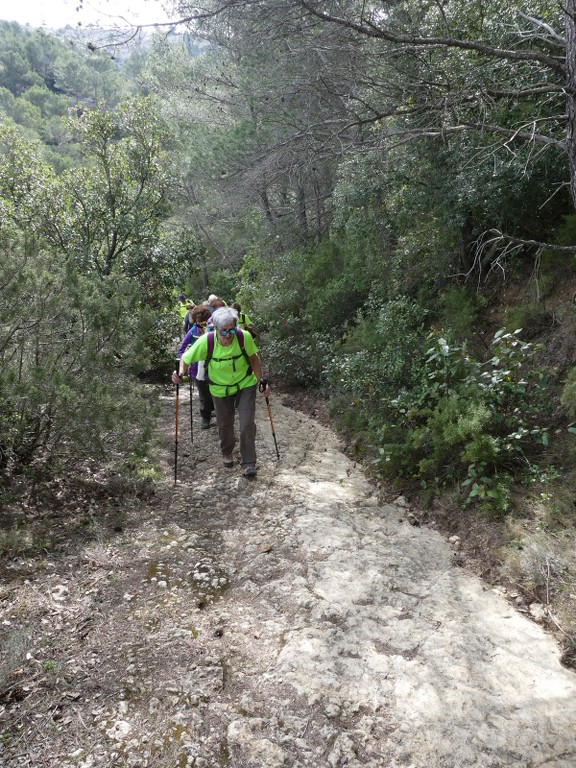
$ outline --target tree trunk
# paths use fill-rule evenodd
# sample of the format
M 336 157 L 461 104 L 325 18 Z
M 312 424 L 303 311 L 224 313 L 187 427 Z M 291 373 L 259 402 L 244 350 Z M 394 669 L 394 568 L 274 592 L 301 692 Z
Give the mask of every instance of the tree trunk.
M 566 53 L 566 112 L 567 116 L 566 137 L 566 150 L 568 158 L 570 183 L 573 204 L 576 209 L 576 16 L 576 0 L 566 0 L 565 9 Z
M 297 218 L 299 226 L 301 241 L 305 246 L 308 242 L 309 236 L 306 203 L 306 197 L 303 185 L 298 184 L 296 191 L 296 200 Z

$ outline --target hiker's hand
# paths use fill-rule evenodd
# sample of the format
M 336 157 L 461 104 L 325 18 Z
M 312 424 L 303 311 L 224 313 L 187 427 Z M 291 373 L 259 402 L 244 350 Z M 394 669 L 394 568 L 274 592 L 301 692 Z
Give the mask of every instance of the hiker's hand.
M 268 380 L 264 378 L 261 378 L 259 382 L 259 387 L 258 385 L 259 392 L 265 396 L 268 396 L 270 391 Z
M 181 384 L 182 382 L 183 377 L 177 372 L 179 371 L 174 371 L 172 375 L 172 382 L 177 385 Z

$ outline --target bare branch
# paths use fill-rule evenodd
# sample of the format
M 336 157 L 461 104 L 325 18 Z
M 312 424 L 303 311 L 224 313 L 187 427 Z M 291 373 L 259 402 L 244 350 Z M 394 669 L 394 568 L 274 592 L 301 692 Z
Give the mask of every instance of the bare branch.
M 487 232 L 492 235 L 495 240 L 505 241 L 522 246 L 529 247 L 533 247 L 541 249 L 548 249 L 560 252 L 569 253 L 576 253 L 576 245 L 569 246 L 565 246 L 528 239 L 514 237 L 514 236 L 506 234 L 496 229 L 492 229 Z
M 399 35 L 382 26 L 378 26 L 365 19 L 360 24 L 349 19 L 336 16 L 318 9 L 308 0 L 298 0 L 299 4 L 314 16 L 324 21 L 351 29 L 364 36 L 372 38 L 381 39 L 397 44 L 404 44 L 414 47 L 434 47 L 455 48 L 474 52 L 494 58 L 512 61 L 534 61 L 545 65 L 554 71 L 565 74 L 565 56 L 551 56 L 537 51 L 525 50 L 508 50 L 471 40 L 467 40 L 454 37 L 421 37 L 417 35 Z
M 553 40 L 561 46 L 566 46 L 566 41 L 565 37 L 560 35 L 548 24 L 542 20 L 529 15 L 520 10 L 518 12 L 519 16 L 530 22 L 535 26 L 544 30 L 549 36 Z

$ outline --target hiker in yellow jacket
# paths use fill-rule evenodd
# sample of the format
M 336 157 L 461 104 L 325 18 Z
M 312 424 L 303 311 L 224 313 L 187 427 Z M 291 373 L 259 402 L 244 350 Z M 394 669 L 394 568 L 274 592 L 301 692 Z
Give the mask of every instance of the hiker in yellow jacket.
M 185 294 L 181 294 L 178 298 L 178 302 L 176 307 L 176 311 L 178 316 L 179 327 L 180 333 L 181 340 L 185 334 L 184 327 L 184 323 L 188 310 L 188 305 L 193 303 L 188 300 Z
M 229 305 L 238 312 L 238 324 L 241 329 L 249 331 L 253 338 L 256 339 L 258 336 L 251 319 L 247 314 L 242 311 L 239 303 L 235 302 Z

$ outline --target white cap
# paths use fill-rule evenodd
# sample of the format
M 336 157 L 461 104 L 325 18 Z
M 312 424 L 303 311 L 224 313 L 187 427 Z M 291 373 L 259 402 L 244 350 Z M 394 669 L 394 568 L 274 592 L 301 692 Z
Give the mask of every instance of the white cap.
M 218 296 L 214 294 L 210 294 L 208 298 L 208 302 L 212 302 L 214 300 L 219 298 Z

